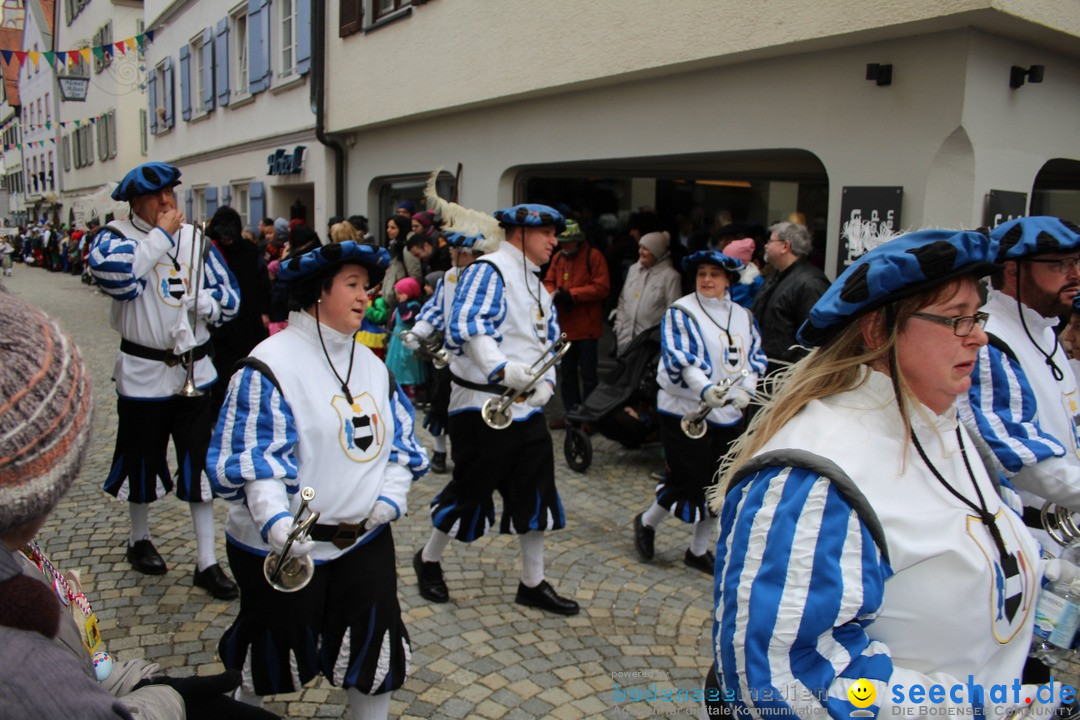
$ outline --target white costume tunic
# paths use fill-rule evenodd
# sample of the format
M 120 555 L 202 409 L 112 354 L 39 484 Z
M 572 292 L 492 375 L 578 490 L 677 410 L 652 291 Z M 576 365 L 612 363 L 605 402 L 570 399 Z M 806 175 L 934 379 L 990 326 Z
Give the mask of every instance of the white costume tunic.
M 180 298 L 187 290 L 194 226 L 183 224 L 175 239 L 159 227 L 151 227 L 139 217 L 129 220 L 114 221 L 101 230 L 94 241 L 89 257 L 91 271 L 101 289 L 113 298 L 110 314 L 111 325 L 124 339 L 155 350 L 173 350 L 176 342 L 173 330 L 187 312 Z M 184 383 L 187 371 L 181 363 L 169 367 L 163 362 L 119 352 L 113 375 L 119 396 L 142 399 L 159 399 L 174 396 Z M 232 319 L 238 311 L 240 299 L 235 279 L 217 250 L 210 245 L 199 287 L 213 298 L 213 312 L 209 318 L 197 317 L 193 330 L 195 343 L 200 346 L 210 340 L 208 323 L 217 326 Z M 206 356 L 195 363 L 194 380 L 197 387 L 206 388 L 218 378 L 211 358 Z
M 322 337 L 336 372 L 345 379 L 350 363 L 350 352 L 355 354 L 348 383 L 351 405 L 326 361 L 313 317 L 305 312 L 292 312 L 286 329 L 259 344 L 251 354 L 270 368 L 280 387 L 276 387 L 265 375 L 248 366 L 233 376 L 208 455 L 206 470 L 218 495 L 231 503 L 226 529 L 227 538 L 250 552 L 264 556 L 270 548 L 264 538 L 270 526 L 280 518 L 293 515 L 300 504 L 298 489 L 309 486 L 317 492 L 310 509 L 321 511 L 320 526 L 359 522 L 366 519 L 379 498 L 396 507 L 399 517 L 407 511 L 406 495 L 413 480 L 426 473 L 428 457 L 414 436 L 412 410 L 397 386 L 390 388 L 388 371 L 372 352 L 349 336 L 322 325 Z M 371 528 L 350 547 L 341 550 L 329 542 L 318 542 L 311 554 L 317 564 L 337 557 L 370 540 L 384 525 Z
M 767 360 L 760 346 L 760 335 L 750 312 L 730 299 L 726 292 L 722 298 L 710 298 L 693 293 L 680 298 L 667 310 L 661 324 L 661 355 L 657 369 L 658 392 L 657 405 L 661 412 L 679 417 L 695 412 L 700 405 L 703 390 L 709 385 L 731 380 L 734 385 L 741 385 L 753 398 L 758 377 L 765 372 Z M 729 427 L 741 421 L 744 411 L 730 406 L 712 409 L 706 419 L 709 423 Z
M 855 483 L 880 521 L 890 558 L 887 563 L 863 520 L 828 478 L 795 462 L 762 468 L 738 482 L 724 499 L 717 552 L 715 653 L 724 687 L 740 692 L 743 704 L 769 709 L 789 707 L 804 717 L 849 717 L 853 709 L 846 690 L 859 677 L 876 686 L 875 714 L 890 717 L 897 686 L 902 685 L 904 704 L 911 704 L 907 691 L 914 685 L 966 685 L 969 675 L 988 692 L 994 684 L 1017 683 L 1030 646 L 1041 571 L 1038 546 L 1018 516 L 1018 496 L 1005 487 L 1006 506 L 979 459 L 972 440 L 951 409 L 939 417 L 923 406 L 909 410 L 913 430 L 937 471 L 963 496 L 978 504 L 977 486 L 1008 550 L 1004 562 L 991 535 L 977 514 L 941 485 L 905 436 L 889 377 L 871 370 L 865 385 L 809 404 L 769 441 L 761 452 L 803 450 L 835 462 Z M 971 713 L 966 693 L 932 706 L 937 713 Z M 767 699 L 769 687 L 783 699 Z M 960 451 L 961 436 L 969 463 Z
M 537 277 L 540 268 L 523 257 L 522 252 L 505 241 L 498 250 L 474 262 L 464 270 L 446 322 L 447 346 L 453 351 L 450 368 L 453 375 L 475 384 L 494 384 L 498 373 L 509 360 L 531 365 L 541 358 L 546 358 L 548 350 L 561 335 L 552 298 Z M 450 415 L 466 410 L 480 410 L 485 401 L 500 394 L 499 389 L 488 392 L 468 388 L 454 383 L 451 394 Z M 517 401 L 511 407 L 513 421 L 519 421 L 543 410 Z M 543 377 L 555 387 L 555 368 L 550 368 Z
M 1073 508 L 1080 508 L 1080 396 L 1068 360 L 1054 333 L 1057 319 L 1044 317 L 1024 304 L 1018 312 L 1016 299 L 991 289 L 988 300 L 982 309 L 990 314 L 985 330 L 1001 340 L 1014 355 L 1015 360 L 992 343 L 981 348 L 972 375 L 972 386 L 968 396 L 958 400 L 961 417 L 970 430 L 981 434 L 992 450 L 999 468 L 1019 489 L 1026 505 L 1039 509 L 1046 498 Z M 1056 379 L 1044 356 L 1028 337 L 1021 322 L 1020 312 L 1038 348 L 1050 354 L 1063 377 Z M 1052 549 L 1048 536 L 1042 535 L 1044 542 Z

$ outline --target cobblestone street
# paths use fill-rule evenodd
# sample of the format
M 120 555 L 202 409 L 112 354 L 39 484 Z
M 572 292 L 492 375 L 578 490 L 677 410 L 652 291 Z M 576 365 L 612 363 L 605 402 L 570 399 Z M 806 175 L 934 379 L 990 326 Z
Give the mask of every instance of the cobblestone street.
M 557 481 L 567 513 L 567 529 L 547 536 L 547 575 L 557 589 L 582 604 L 582 614 L 571 619 L 553 616 L 512 603 L 518 580 L 518 542 L 512 537 L 493 535 L 469 546 L 452 543 L 443 562 L 453 602 L 436 606 L 419 598 L 410 557 L 430 533 L 427 505 L 449 476 L 428 475 L 415 484 L 409 498 L 411 513 L 394 526 L 400 583 L 398 592 L 413 648 L 411 676 L 392 699 L 391 716 L 407 718 L 562 718 L 635 717 L 676 712 L 697 714 L 694 702 L 620 702 L 614 689 L 697 689 L 710 662 L 711 578 L 684 566 L 681 559 L 690 537 L 690 527 L 668 520 L 657 535 L 657 559 L 649 565 L 636 560 L 631 519 L 651 501 L 653 484 L 648 472 L 660 468 L 658 444 L 633 452 L 595 435 L 593 465 L 585 475 L 568 470 L 562 453 L 563 431 L 554 432 Z M 115 396 L 110 374 L 120 338 L 108 325 L 108 297 L 72 277 L 18 265 L 6 288 L 47 310 L 73 335 L 92 372 L 97 410 L 91 452 L 79 478 L 39 536 L 45 548 L 62 568 L 79 569 L 109 650 L 121 656 L 141 655 L 156 660 L 172 674 L 213 674 L 223 669 L 216 655 L 217 641 L 234 616 L 239 604 L 217 601 L 191 585 L 195 548 L 188 507 L 171 497 L 152 506 L 150 521 L 155 543 L 170 566 L 167 575 L 143 576 L 131 569 L 123 555 L 129 526 L 127 506 L 100 491 L 111 459 L 115 434 Z M 344 693 L 321 679 L 302 692 L 273 698 L 266 707 L 288 718 L 341 718 L 347 714 Z M 219 557 L 225 565 L 223 525 L 226 505 L 217 502 Z

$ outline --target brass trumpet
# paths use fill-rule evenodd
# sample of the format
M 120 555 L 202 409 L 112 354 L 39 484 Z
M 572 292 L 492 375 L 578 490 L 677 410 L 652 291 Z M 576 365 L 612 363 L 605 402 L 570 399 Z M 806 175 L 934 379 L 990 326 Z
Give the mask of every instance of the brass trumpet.
M 448 365 L 450 360 L 449 353 L 443 346 L 441 335 L 433 334 L 425 338 L 421 338 L 415 333 L 411 331 L 406 331 L 401 333 L 397 333 L 402 340 L 408 341 L 411 339 L 415 339 L 419 346 L 415 352 L 431 361 L 433 366 L 438 369 L 444 368 Z
M 263 569 L 266 580 L 277 590 L 284 592 L 296 592 L 305 587 L 312 579 L 315 565 L 309 554 L 298 558 L 287 555 L 294 542 L 305 540 L 312 527 L 320 517 L 319 511 L 311 511 L 307 517 L 301 520 L 301 517 L 315 496 L 315 490 L 310 487 L 304 487 L 301 491 L 301 503 L 294 516 L 293 527 L 280 554 L 272 551 L 266 556 Z
M 485 401 L 481 409 L 482 419 L 489 427 L 500 430 L 509 427 L 512 422 L 512 415 L 509 411 L 511 405 L 516 399 L 525 395 L 534 386 L 543 379 L 544 374 L 560 360 L 569 349 L 571 344 L 564 332 L 556 342 L 541 355 L 529 368 L 532 378 L 528 385 L 521 389 L 509 388 L 497 398 L 490 398 Z M 550 353 L 554 353 L 544 362 L 544 357 Z
M 680 421 L 680 428 L 687 437 L 695 440 L 704 437 L 707 432 L 706 418 L 714 408 L 702 400 L 698 408 L 693 412 L 683 416 Z M 735 380 L 744 378 L 749 375 L 749 370 L 744 367 L 740 372 L 739 377 L 729 377 L 718 383 L 722 389 L 727 390 L 734 384 Z
M 192 227 L 192 235 L 191 252 L 189 263 L 187 291 L 193 293 L 196 300 L 201 281 L 204 262 L 207 248 L 205 242 L 206 238 L 201 227 Z M 205 394 L 196 385 L 194 379 L 194 347 L 187 352 L 185 361 L 186 369 L 185 381 L 177 394 L 184 397 L 197 397 Z M 193 335 L 197 324 L 197 299 L 189 313 L 188 321 Z M 199 253 L 196 257 L 196 246 L 199 246 Z M 196 270 L 196 260 L 199 264 Z
M 1080 528 L 1077 524 L 1072 510 L 1051 501 L 1046 501 L 1040 510 L 1040 520 L 1044 530 L 1049 534 L 1051 538 L 1061 546 L 1065 546 L 1080 538 Z

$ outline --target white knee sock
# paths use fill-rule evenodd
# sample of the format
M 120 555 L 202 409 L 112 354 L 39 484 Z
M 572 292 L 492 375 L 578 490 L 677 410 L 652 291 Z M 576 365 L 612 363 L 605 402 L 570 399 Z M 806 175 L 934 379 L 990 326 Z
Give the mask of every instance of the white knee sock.
M 377 695 L 367 695 L 354 688 L 348 688 L 347 697 L 349 701 L 351 720 L 386 720 L 389 714 L 390 702 L 390 693 L 384 693 Z
M 691 553 L 696 556 L 701 556 L 708 550 L 715 540 L 714 535 L 716 531 L 716 520 L 711 518 L 706 518 L 695 523 L 691 543 L 689 548 Z
M 133 544 L 141 540 L 147 540 L 151 539 L 148 522 L 149 504 L 129 503 L 129 511 L 131 522 L 131 530 L 129 544 Z
M 190 508 L 196 536 L 198 557 L 197 567 L 200 572 L 217 562 L 215 547 L 215 523 L 212 502 L 190 502 Z
M 656 528 L 664 519 L 668 514 L 667 510 L 658 505 L 655 501 L 652 506 L 643 513 L 642 520 L 643 524 L 651 528 Z
M 446 453 L 446 437 L 447 437 L 444 433 L 443 435 L 433 436 L 433 447 L 435 452 Z
M 433 529 L 432 535 L 422 551 L 421 557 L 424 562 L 440 562 L 444 551 L 450 540 L 449 535 L 437 529 Z
M 544 531 L 531 531 L 519 536 L 522 560 L 521 582 L 526 586 L 532 588 L 540 584 L 544 579 Z
M 256 695 L 245 691 L 241 685 L 234 692 L 233 696 L 235 700 L 239 701 L 252 706 L 262 708 L 264 704 L 264 700 L 263 696 Z

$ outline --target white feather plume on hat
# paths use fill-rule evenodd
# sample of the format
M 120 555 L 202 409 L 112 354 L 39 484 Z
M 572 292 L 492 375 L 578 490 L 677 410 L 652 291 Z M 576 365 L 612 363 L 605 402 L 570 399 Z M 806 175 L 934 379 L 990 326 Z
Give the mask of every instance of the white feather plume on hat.
M 890 229 L 885 222 L 860 219 L 852 219 L 842 225 L 842 236 L 848 240 L 849 250 L 852 256 L 858 256 L 905 234 L 904 232 L 897 232 Z
M 491 215 L 464 207 L 458 204 L 444 200 L 437 195 L 436 188 L 436 181 L 443 167 L 441 167 L 432 172 L 423 192 L 427 203 L 427 209 L 435 213 L 437 221 L 441 222 L 443 232 L 458 232 L 468 235 L 482 235 L 484 239 L 473 247 L 485 253 L 491 253 L 498 249 L 500 243 L 504 238 L 504 231 L 495 218 Z

